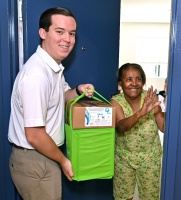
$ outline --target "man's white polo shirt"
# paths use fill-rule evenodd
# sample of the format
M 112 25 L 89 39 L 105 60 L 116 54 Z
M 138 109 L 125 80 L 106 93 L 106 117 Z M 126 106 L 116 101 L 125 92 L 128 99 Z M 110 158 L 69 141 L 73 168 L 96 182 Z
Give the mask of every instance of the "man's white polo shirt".
M 58 65 L 48 53 L 38 46 L 37 50 L 29 59 L 25 64 L 20 72 L 16 78 L 13 89 L 11 100 L 11 112 L 9 128 L 8 138 L 10 142 L 22 147 L 30 149 L 34 148 L 27 142 L 25 135 L 24 127 L 37 127 L 44 126 L 46 127 L 46 131 L 55 142 L 59 146 L 64 143 L 64 114 L 65 98 L 64 94 L 70 87 L 65 81 L 63 74 L 64 66 L 63 68 L 62 64 Z

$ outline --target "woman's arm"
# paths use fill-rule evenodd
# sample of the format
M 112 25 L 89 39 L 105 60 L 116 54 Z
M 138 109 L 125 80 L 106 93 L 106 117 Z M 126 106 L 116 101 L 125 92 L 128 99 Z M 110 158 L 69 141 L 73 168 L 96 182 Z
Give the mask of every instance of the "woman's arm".
M 162 112 L 161 107 L 160 106 L 156 106 L 154 109 L 154 113 L 156 122 L 159 130 L 162 132 L 164 132 L 165 126 L 165 112 Z M 155 100 L 156 101 L 158 101 L 158 97 L 156 95 Z
M 123 133 L 131 129 L 138 121 L 142 116 L 141 117 L 141 112 L 139 111 L 135 113 L 131 116 L 127 118 L 126 119 L 122 108 L 118 103 L 118 102 L 113 99 L 110 100 L 110 101 L 113 107 L 115 107 L 116 113 L 116 127 L 119 133 Z
M 119 133 L 123 133 L 129 130 L 137 123 L 140 118 L 147 114 L 152 110 L 155 108 L 157 110 L 159 106 L 157 106 L 161 103 L 155 98 L 156 96 L 156 91 L 153 91 L 153 87 L 151 86 L 148 90 L 144 99 L 144 102 L 142 108 L 136 112 L 131 116 L 127 118 L 126 119 L 123 110 L 119 104 L 115 100 L 111 99 L 111 101 L 110 101 L 115 108 L 116 108 L 116 127 Z M 160 116 L 158 114 L 157 118 Z M 157 112 L 155 113 L 159 114 Z M 161 126 L 161 125 L 162 124 L 158 125 Z

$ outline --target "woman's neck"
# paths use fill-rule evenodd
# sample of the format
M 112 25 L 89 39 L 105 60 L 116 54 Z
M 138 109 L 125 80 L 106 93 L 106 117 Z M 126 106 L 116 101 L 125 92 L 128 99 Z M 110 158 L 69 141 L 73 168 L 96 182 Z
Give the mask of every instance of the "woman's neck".
M 133 98 L 131 98 L 127 96 L 125 96 L 126 101 L 128 102 L 131 107 L 133 111 L 133 113 L 138 112 L 136 111 L 140 110 L 141 98 L 141 94 L 140 96 Z

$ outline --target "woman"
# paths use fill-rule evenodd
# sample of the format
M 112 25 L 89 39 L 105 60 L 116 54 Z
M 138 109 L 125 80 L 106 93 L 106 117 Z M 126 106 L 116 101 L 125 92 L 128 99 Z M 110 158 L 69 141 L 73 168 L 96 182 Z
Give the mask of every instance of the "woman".
M 138 186 L 139 196 L 141 200 L 159 200 L 159 181 L 160 177 L 161 155 L 162 153 L 160 141 L 158 133 L 158 129 L 164 132 L 164 113 L 162 113 L 156 93 L 152 86 L 146 91 L 142 89 L 146 81 L 145 73 L 140 65 L 133 63 L 127 63 L 122 65 L 118 72 L 118 82 L 122 89 L 121 93 L 112 97 L 111 102 L 114 107 L 116 107 L 116 127 L 117 131 L 116 138 L 115 161 L 114 190 L 114 194 L 115 200 L 131 200 L 134 194 L 136 183 Z

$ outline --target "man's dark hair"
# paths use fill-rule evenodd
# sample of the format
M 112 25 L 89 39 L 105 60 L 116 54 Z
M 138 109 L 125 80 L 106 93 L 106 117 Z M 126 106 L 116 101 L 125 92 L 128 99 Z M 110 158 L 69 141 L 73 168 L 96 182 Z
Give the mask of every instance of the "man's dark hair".
M 43 12 L 40 17 L 39 22 L 39 28 L 41 28 L 45 29 L 46 32 L 50 31 L 49 30 L 50 25 L 51 27 L 52 22 L 51 17 L 52 19 L 52 15 L 57 15 L 55 14 L 60 15 L 69 16 L 74 18 L 76 20 L 74 15 L 73 14 L 69 9 L 61 7 L 53 7 L 55 8 L 50 8 Z

